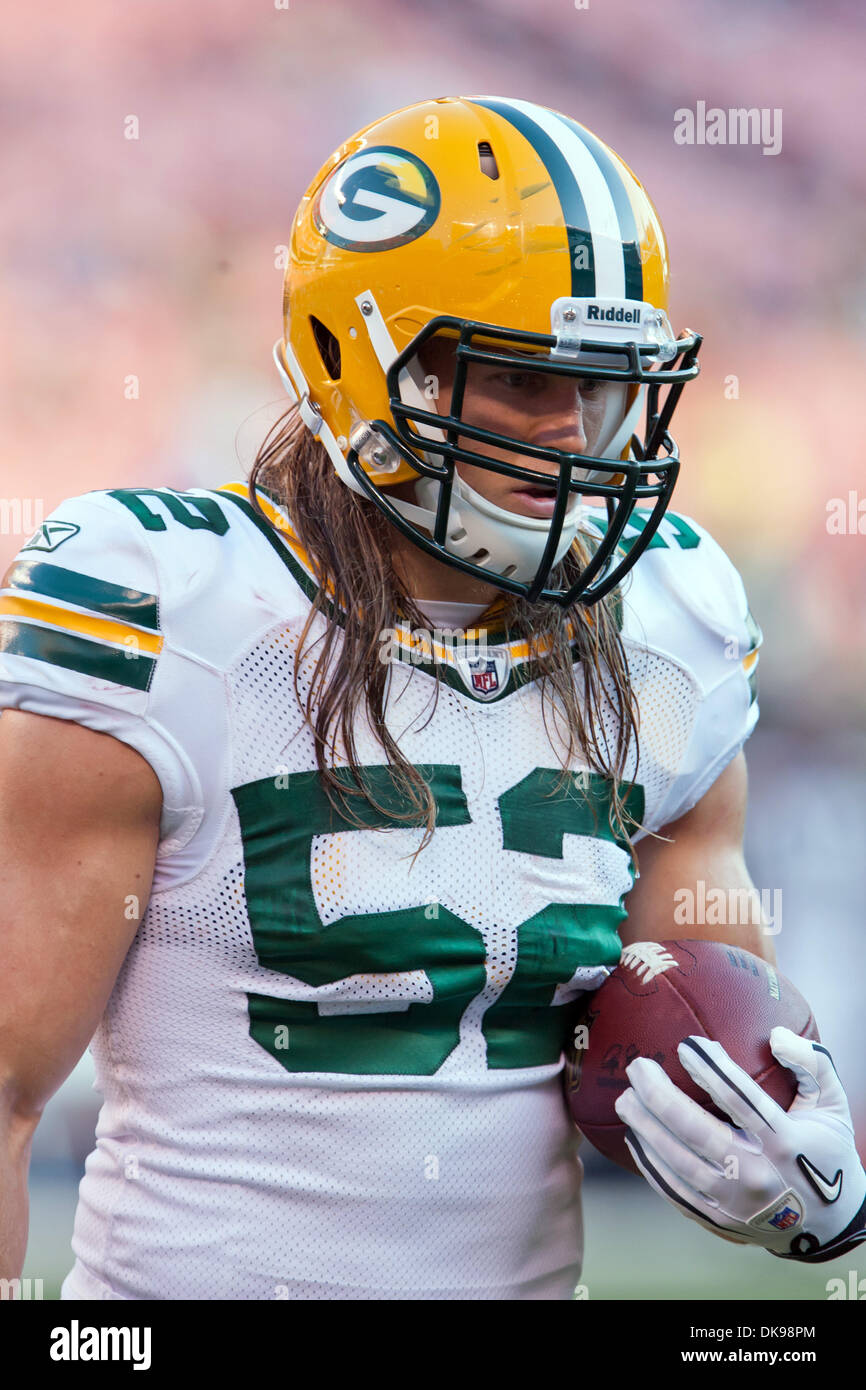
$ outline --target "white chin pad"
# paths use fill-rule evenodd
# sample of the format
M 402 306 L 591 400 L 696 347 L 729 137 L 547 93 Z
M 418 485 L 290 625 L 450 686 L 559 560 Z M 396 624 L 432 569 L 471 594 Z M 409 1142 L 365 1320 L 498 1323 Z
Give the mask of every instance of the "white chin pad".
M 524 582 L 534 577 L 546 544 L 550 523 L 548 518 L 532 517 L 500 508 L 470 487 L 458 474 L 452 491 L 446 546 L 450 552 L 490 570 L 492 575 L 499 574 Z M 423 478 L 416 481 L 415 490 L 420 506 L 412 506 L 395 497 L 394 506 L 410 519 L 432 531 L 440 485 L 435 479 Z M 582 521 L 584 510 L 576 494 L 564 521 L 555 559 L 559 561 L 571 545 Z

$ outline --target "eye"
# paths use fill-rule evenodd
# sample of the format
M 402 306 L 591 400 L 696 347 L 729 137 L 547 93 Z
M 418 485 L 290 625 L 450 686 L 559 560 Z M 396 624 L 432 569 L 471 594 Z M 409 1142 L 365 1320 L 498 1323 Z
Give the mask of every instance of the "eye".
M 606 383 L 602 379 L 592 378 L 578 380 L 578 388 L 581 395 L 594 396 L 600 395 Z
M 496 379 L 509 389 L 519 391 L 531 389 L 539 383 L 540 379 L 539 374 L 528 371 L 516 369 L 496 373 Z

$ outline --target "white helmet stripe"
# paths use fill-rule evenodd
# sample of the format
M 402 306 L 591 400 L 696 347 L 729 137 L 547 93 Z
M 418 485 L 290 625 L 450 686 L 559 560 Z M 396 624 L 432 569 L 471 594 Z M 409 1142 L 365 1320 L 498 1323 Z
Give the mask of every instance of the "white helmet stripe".
M 599 297 L 625 298 L 625 273 L 622 234 L 615 204 L 603 172 L 588 146 L 552 112 L 533 103 L 514 99 L 479 97 L 472 100 L 497 102 L 497 107 L 513 110 L 546 134 L 556 145 L 565 159 L 581 193 L 588 217 L 595 269 L 595 295 Z

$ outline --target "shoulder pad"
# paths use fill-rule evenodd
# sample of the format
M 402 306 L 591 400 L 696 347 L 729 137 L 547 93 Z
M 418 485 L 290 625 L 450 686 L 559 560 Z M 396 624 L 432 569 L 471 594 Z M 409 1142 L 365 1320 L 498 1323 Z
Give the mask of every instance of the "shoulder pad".
M 742 578 L 730 559 L 710 534 L 693 519 L 668 512 L 646 550 L 623 583 L 623 634 L 626 638 L 664 654 L 690 669 L 705 690 L 728 678 L 739 667 L 754 687 L 761 630 L 751 614 Z M 626 531 L 622 544 L 624 550 L 636 538 L 646 513 L 640 513 Z
M 642 730 L 653 733 L 648 745 L 667 748 L 669 787 L 646 829 L 656 829 L 679 818 L 696 804 L 749 737 L 757 722 L 756 671 L 761 633 L 751 614 L 741 576 L 720 546 L 691 518 L 669 513 L 622 585 L 622 633 L 633 681 L 640 692 Z M 627 528 L 620 546 L 627 550 L 639 534 L 646 515 L 645 511 Z M 685 746 L 674 753 L 675 733 L 688 713 L 688 737 Z M 670 704 L 677 688 L 694 692 Z M 664 671 L 679 667 L 679 685 Z
M 107 493 L 93 493 L 69 499 L 60 505 L 24 545 L 4 575 L 0 587 L 0 650 L 4 654 L 0 675 L 65 688 L 73 672 L 80 690 L 98 698 L 110 685 L 129 708 L 143 708 L 143 696 L 150 688 L 164 643 L 154 561 L 129 516 L 109 501 Z

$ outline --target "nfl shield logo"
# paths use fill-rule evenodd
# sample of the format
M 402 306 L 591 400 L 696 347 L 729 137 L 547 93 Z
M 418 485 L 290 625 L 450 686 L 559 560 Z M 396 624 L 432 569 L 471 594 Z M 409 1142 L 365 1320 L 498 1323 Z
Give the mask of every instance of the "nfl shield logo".
M 786 1206 L 774 1214 L 769 1220 L 769 1224 L 780 1230 L 784 1230 L 797 1222 L 800 1214 L 788 1206 Z
M 458 657 L 456 666 L 466 686 L 475 697 L 482 700 L 489 700 L 500 694 L 507 684 L 510 670 L 510 657 L 507 649 L 489 649 L 474 658 L 468 656 Z
M 467 662 L 470 671 L 473 690 L 484 695 L 492 694 L 499 689 L 499 682 L 494 659 L 481 659 Z

